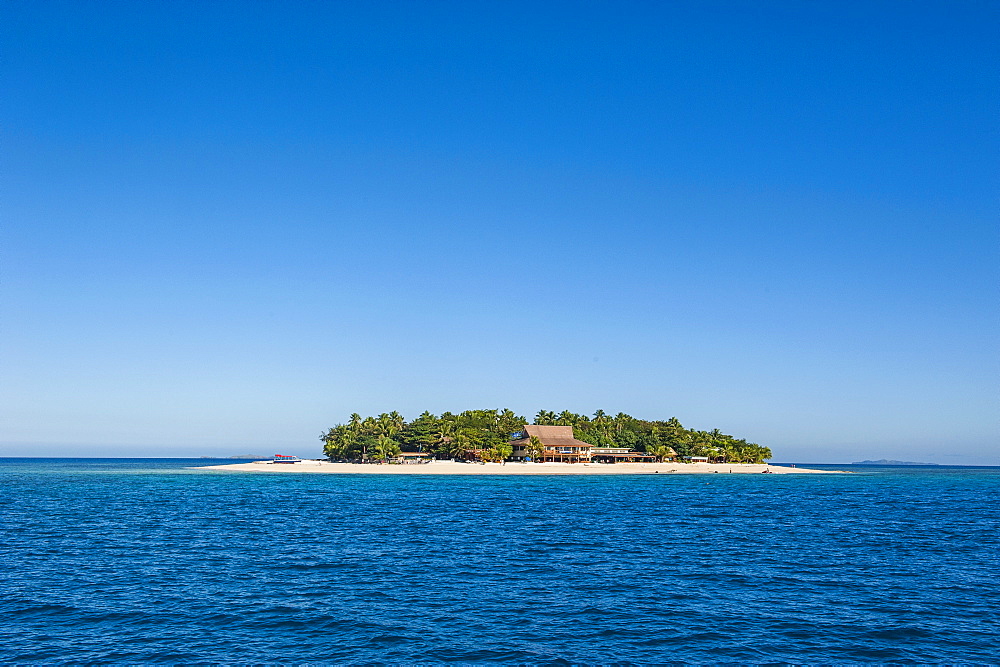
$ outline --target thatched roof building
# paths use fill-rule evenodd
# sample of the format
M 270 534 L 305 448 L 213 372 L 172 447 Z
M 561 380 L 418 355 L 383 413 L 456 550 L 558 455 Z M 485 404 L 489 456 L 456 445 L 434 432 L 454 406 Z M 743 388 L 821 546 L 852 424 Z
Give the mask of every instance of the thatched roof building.
M 537 437 L 543 445 L 543 452 L 542 461 L 563 461 L 567 462 L 590 461 L 591 444 L 587 443 L 574 438 L 572 426 L 525 425 L 522 430 L 526 437 L 511 441 L 511 445 L 514 449 L 514 458 L 525 458 L 531 436 Z

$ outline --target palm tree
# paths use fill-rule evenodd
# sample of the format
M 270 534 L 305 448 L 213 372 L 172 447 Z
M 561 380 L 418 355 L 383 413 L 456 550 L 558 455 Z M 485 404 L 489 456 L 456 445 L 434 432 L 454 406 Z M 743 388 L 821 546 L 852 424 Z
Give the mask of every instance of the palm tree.
M 619 412 L 613 419 L 616 434 L 620 434 L 624 430 L 625 426 L 634 421 L 634 418 L 627 414 Z
M 439 425 L 438 431 L 434 442 L 434 446 L 436 451 L 450 455 L 451 451 L 450 447 L 452 442 L 455 431 L 455 426 L 454 422 L 448 421 L 441 421 Z
M 727 438 L 720 440 L 718 445 L 721 449 L 722 456 L 726 462 L 734 462 L 737 457 L 736 450 L 734 449 L 732 440 Z
M 525 423 L 524 419 L 515 414 L 512 410 L 504 408 L 498 415 L 498 433 L 507 437 L 511 434 L 519 430 Z
M 759 445 L 755 443 L 749 443 L 752 449 L 754 461 L 756 463 L 761 463 L 772 458 L 772 453 L 770 448 Z
M 467 430 L 462 429 L 457 431 L 449 444 L 449 454 L 454 458 L 464 458 L 469 450 L 472 448 L 472 441 Z
M 381 435 L 377 441 L 376 452 L 381 460 L 386 461 L 391 457 L 399 454 L 400 450 L 398 444 L 386 435 Z
M 711 456 L 711 452 L 712 448 L 709 441 L 708 434 L 703 431 L 692 430 L 687 432 L 687 437 L 692 455 L 703 456 Z
M 379 415 L 376 421 L 376 426 L 375 430 L 378 435 L 392 436 L 400 430 L 405 422 L 399 413 L 383 413 Z
M 544 449 L 543 443 L 541 441 L 537 436 L 531 435 L 526 448 L 526 453 L 532 460 L 537 462 L 538 459 L 543 457 Z
M 741 439 L 731 441 L 732 450 L 734 458 L 740 463 L 748 462 L 750 459 L 750 452 L 746 441 Z
M 327 433 L 322 433 L 319 435 L 319 439 L 324 442 L 324 446 L 323 451 L 329 458 L 333 458 L 336 450 L 339 437 L 337 428 L 330 428 Z
M 394 433 L 397 432 L 403 428 L 406 423 L 402 415 L 398 412 L 394 410 L 389 415 L 391 422 L 395 429 Z
M 553 425 L 555 418 L 555 413 L 550 411 L 540 410 L 536 414 L 534 422 L 537 425 Z
M 671 447 L 663 445 L 658 445 L 647 451 L 647 453 L 651 454 L 657 458 L 658 462 L 663 462 L 668 458 L 676 457 L 676 452 Z
M 513 452 L 513 448 L 510 444 L 505 443 L 499 444 L 494 447 L 494 451 L 497 453 L 498 461 L 502 462 L 510 458 Z

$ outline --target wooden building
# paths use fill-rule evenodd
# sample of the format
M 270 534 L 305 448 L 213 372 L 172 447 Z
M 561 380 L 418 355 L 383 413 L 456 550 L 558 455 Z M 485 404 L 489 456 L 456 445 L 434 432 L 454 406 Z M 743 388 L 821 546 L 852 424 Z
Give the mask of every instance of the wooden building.
M 657 457 L 642 452 L 634 451 L 628 448 L 600 447 L 594 447 L 591 451 L 592 461 L 604 463 L 624 463 L 647 462 L 655 462 Z
M 396 456 L 397 463 L 409 464 L 418 463 L 425 463 L 429 461 L 433 458 L 430 453 L 410 452 L 402 452 Z
M 513 449 L 512 457 L 516 460 L 527 460 L 530 456 L 530 439 L 533 435 L 542 442 L 542 453 L 540 460 L 547 462 L 564 462 L 568 463 L 587 462 L 591 460 L 592 445 L 574 438 L 572 426 L 557 426 L 525 425 L 522 430 L 523 437 L 509 442 Z

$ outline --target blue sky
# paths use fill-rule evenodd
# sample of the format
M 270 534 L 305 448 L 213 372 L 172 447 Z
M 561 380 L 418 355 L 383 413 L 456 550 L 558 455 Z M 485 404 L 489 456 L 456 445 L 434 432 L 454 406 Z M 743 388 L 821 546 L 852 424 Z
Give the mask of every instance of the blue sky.
M 998 4 L 994 2 L 783 3 L 151 2 L 60 3 L 8 2 L 2 8 L 3 225 L 0 234 L 0 455 L 220 455 L 282 452 L 319 455 L 317 434 L 353 413 L 444 411 L 488 407 L 619 412 L 730 433 L 773 447 L 777 460 L 841 462 L 869 458 L 1000 465 L 998 290 Z

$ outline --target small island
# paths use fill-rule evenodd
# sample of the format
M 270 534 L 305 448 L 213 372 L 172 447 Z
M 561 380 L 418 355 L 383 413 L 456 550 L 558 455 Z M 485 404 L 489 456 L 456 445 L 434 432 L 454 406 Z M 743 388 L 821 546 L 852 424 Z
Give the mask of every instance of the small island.
M 566 411 L 558 413 L 542 410 L 537 412 L 532 423 L 508 409 L 471 410 L 455 414 L 447 412 L 438 417 L 426 411 L 408 423 L 398 411 L 363 418 L 357 413 L 351 415 L 347 423 L 334 426 L 320 436 L 324 453 L 332 462 L 387 462 L 409 453 L 419 453 L 435 459 L 500 462 L 509 461 L 582 463 L 597 460 L 613 463 L 620 460 L 657 462 L 694 461 L 725 463 L 763 463 L 772 456 L 769 448 L 715 430 L 703 431 L 685 428 L 674 416 L 664 421 L 645 421 L 620 412 L 612 416 L 599 409 L 590 417 Z
M 677 418 L 649 421 L 621 413 L 611 415 L 599 409 L 591 417 L 570 412 L 537 411 L 532 422 L 508 409 L 485 409 L 435 415 L 426 411 L 409 422 L 397 411 L 364 417 L 357 413 L 319 435 L 325 459 L 294 461 L 294 465 L 272 465 L 286 459 L 215 467 L 232 470 L 320 472 L 455 474 L 621 474 L 694 472 L 761 473 L 822 472 L 792 467 L 771 466 L 766 462 L 773 457 L 770 448 L 713 429 L 709 431 L 685 428 Z
M 850 465 L 890 466 L 936 466 L 940 464 L 931 463 L 915 462 L 882 459 L 880 460 L 869 460 L 854 462 Z

